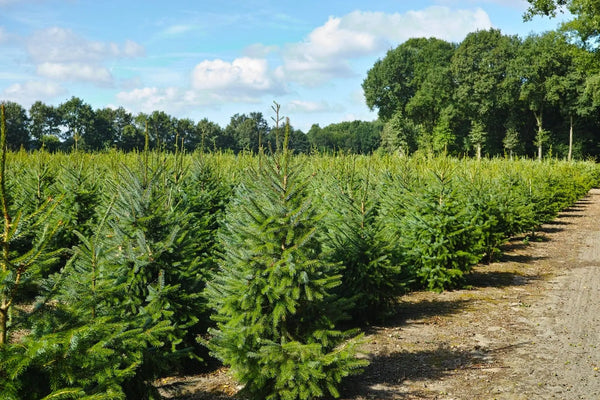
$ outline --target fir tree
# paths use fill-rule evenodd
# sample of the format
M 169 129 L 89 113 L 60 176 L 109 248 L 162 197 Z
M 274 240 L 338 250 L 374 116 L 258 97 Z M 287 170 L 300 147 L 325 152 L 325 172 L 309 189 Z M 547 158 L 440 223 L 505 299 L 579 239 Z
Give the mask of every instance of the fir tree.
M 0 105 L 0 203 L 3 227 L 0 239 L 0 347 L 8 343 L 9 315 L 22 288 L 35 278 L 46 263 L 52 263 L 56 255 L 47 249 L 48 243 L 55 232 L 58 224 L 51 228 L 48 222 L 57 203 L 51 199 L 37 207 L 30 213 L 24 213 L 19 210 L 14 210 L 11 204 L 11 197 L 7 194 L 6 181 L 6 131 L 4 111 L 4 105 Z
M 288 135 L 286 131 L 282 152 L 267 160 L 261 155 L 261 163 L 237 189 L 228 209 L 220 239 L 223 253 L 219 271 L 207 289 L 208 298 L 215 311 L 216 328 L 210 331 L 212 336 L 209 346 L 216 356 L 231 367 L 236 377 L 245 386 L 244 390 L 252 399 L 310 399 L 323 396 L 328 392 L 337 397 L 337 386 L 343 377 L 356 372 L 365 363 L 355 357 L 356 340 L 348 340 L 355 332 L 342 332 L 335 329 L 336 317 L 340 312 L 331 291 L 341 283 L 338 268 L 324 259 L 321 246 L 315 234 L 319 218 L 308 194 L 307 178 L 299 174 L 299 168 L 294 164 L 287 145 Z
M 519 136 L 519 132 L 515 128 L 511 127 L 506 130 L 505 136 L 503 140 L 503 145 L 505 149 L 508 153 L 510 159 L 512 160 L 515 151 L 519 145 L 520 141 Z
M 29 333 L 20 344 L 21 353 L 8 361 L 10 365 L 27 364 L 19 376 L 20 388 L 17 398 L 24 400 L 35 400 L 43 398 L 114 399 L 126 399 L 127 387 L 133 382 L 144 362 L 147 348 L 160 348 L 173 329 L 168 321 L 158 319 L 147 310 L 135 314 L 126 312 L 120 300 L 127 288 L 127 276 L 116 251 L 105 238 L 104 220 L 94 228 L 94 234 L 88 237 L 76 232 L 81 244 L 73 248 L 73 256 L 61 271 L 45 280 L 38 298 L 29 317 Z M 136 393 L 128 398 L 158 398 L 153 387 L 136 387 Z
M 477 159 L 480 160 L 482 155 L 482 149 L 486 141 L 487 136 L 487 132 L 485 131 L 485 127 L 483 123 L 479 121 L 472 121 L 471 128 L 469 132 L 469 141 L 475 146 L 476 154 Z
M 469 213 L 459 192 L 450 160 L 443 159 L 429 172 L 429 176 L 421 182 L 421 186 L 403 198 L 402 211 L 398 218 L 399 245 L 406 267 L 412 269 L 417 280 L 425 288 L 438 291 L 455 287 L 460 284 L 465 273 L 480 260 L 484 253 L 484 247 L 480 230 L 476 223 L 476 216 Z
M 355 323 L 372 322 L 382 317 L 394 303 L 396 298 L 405 288 L 399 267 L 392 264 L 389 254 L 391 245 L 383 231 L 383 220 L 379 217 L 380 207 L 379 188 L 372 182 L 374 178 L 369 167 L 362 173 L 356 170 L 355 158 L 349 172 L 340 178 L 327 177 L 316 185 L 315 190 L 319 193 L 326 212 L 324 220 L 326 231 L 324 245 L 332 262 L 339 263 L 343 267 L 342 276 L 342 283 L 335 291 L 341 297 L 351 301 L 352 306 L 349 312 Z
M 193 350 L 196 334 L 205 331 L 207 323 L 199 318 L 206 305 L 202 293 L 206 277 L 203 261 L 205 255 L 198 253 L 198 247 L 190 230 L 192 226 L 198 233 L 201 226 L 193 226 L 191 214 L 181 196 L 182 186 L 173 180 L 173 171 L 165 164 L 151 165 L 143 164 L 138 171 L 123 167 L 120 177 L 113 190 L 115 200 L 108 224 L 107 234 L 117 251 L 120 266 L 126 285 L 118 299 L 122 316 L 148 315 L 156 322 L 167 321 L 172 328 L 162 347 L 146 348 L 144 356 L 143 367 L 138 370 L 138 374 L 131 383 L 143 388 L 146 384 L 167 371 L 176 369 L 182 360 L 197 357 Z M 133 394 L 138 389 L 132 387 Z

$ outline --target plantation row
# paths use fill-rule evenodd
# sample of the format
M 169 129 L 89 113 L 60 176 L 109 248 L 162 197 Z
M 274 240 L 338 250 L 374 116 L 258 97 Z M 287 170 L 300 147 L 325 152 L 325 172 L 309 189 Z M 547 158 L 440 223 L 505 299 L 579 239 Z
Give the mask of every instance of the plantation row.
M 496 257 L 507 238 L 524 233 L 530 236 L 600 181 L 600 169 L 592 162 L 461 160 L 448 158 L 373 156 L 293 156 L 286 151 L 270 156 L 215 154 L 118 153 L 85 154 L 9 153 L 0 185 L 3 211 L 2 270 L 0 274 L 0 391 L 2 399 L 132 399 L 159 398 L 152 384 L 158 377 L 204 369 L 210 353 L 229 365 L 252 399 L 308 399 L 336 393 L 342 378 L 359 371 L 366 361 L 356 356 L 360 337 L 358 329 L 342 330 L 385 318 L 396 298 L 407 291 L 419 289 L 440 290 L 459 287 L 474 264 Z

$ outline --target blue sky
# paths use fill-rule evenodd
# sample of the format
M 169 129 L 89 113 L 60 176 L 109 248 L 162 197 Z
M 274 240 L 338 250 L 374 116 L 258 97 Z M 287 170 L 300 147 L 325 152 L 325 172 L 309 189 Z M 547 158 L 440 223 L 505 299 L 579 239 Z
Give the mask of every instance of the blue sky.
M 372 120 L 377 116 L 365 106 L 361 85 L 370 67 L 390 49 L 413 37 L 436 37 L 459 43 L 467 33 L 478 29 L 499 28 L 503 33 L 524 35 L 556 28 L 558 20 L 539 19 L 526 23 L 521 20 L 528 3 L 522 0 L 380 0 L 376 1 L 334 0 L 275 1 L 241 0 L 200 1 L 184 0 L 0 0 L 0 100 L 15 101 L 28 108 L 36 99 L 55 106 L 76 95 L 95 108 L 122 106 L 134 113 L 161 110 L 179 118 L 190 118 L 195 121 L 206 118 L 225 127 L 233 114 L 260 111 L 271 121 L 273 100 L 281 105 L 282 114 L 290 117 L 292 126 L 307 131 L 313 123 L 324 125 L 355 119 Z

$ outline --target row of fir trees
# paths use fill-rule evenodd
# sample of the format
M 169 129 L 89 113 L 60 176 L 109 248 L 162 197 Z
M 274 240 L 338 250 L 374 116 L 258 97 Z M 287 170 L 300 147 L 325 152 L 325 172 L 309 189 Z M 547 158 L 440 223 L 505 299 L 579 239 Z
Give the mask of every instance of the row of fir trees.
M 365 367 L 368 359 L 360 355 L 361 326 L 386 318 L 392 312 L 398 295 L 414 289 L 442 290 L 462 286 L 475 263 L 495 258 L 508 237 L 523 233 L 531 235 L 600 181 L 600 169 L 592 162 L 474 160 L 450 158 L 340 155 L 336 156 L 294 155 L 289 148 L 289 127 L 272 153 L 260 151 L 258 155 L 186 153 L 180 146 L 173 152 L 143 150 L 138 153 L 109 152 L 91 153 L 7 152 L 4 106 L 2 112 L 0 175 L 0 206 L 2 210 L 0 273 L 0 395 L 6 400 L 75 399 L 160 399 L 157 378 L 206 370 L 218 360 L 231 368 L 248 399 L 310 399 L 339 395 L 340 381 Z

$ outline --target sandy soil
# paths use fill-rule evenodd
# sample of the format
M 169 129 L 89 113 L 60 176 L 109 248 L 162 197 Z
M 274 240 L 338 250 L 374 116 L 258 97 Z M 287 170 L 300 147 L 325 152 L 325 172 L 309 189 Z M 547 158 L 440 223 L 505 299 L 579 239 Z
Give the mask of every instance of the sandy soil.
M 545 225 L 535 240 L 513 239 L 505 247 L 505 253 L 499 262 L 476 267 L 470 276 L 468 289 L 441 293 L 417 292 L 403 297 L 395 317 L 382 326 L 371 327 L 367 332 L 364 349 L 372 362 L 362 375 L 350 378 L 343 384 L 342 400 L 443 399 L 600 399 L 600 190 L 592 190 L 587 197 L 565 212 L 551 224 Z M 238 387 L 229 377 L 225 368 L 211 374 L 167 379 L 159 383 L 165 397 L 182 400 L 217 399 L 233 399 Z

